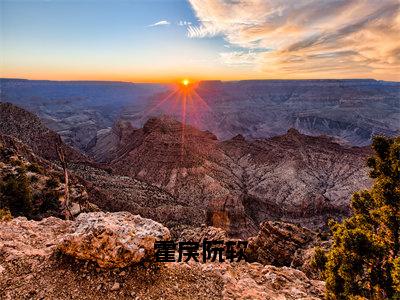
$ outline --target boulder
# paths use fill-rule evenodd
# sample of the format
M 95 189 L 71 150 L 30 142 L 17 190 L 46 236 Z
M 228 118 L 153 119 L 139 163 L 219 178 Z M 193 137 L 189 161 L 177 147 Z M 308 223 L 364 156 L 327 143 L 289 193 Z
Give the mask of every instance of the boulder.
M 317 234 L 310 230 L 294 224 L 274 221 L 266 221 L 261 223 L 258 235 L 249 239 L 248 254 L 249 261 L 256 261 L 265 265 L 270 264 L 277 266 L 291 266 L 293 260 L 300 250 L 306 249 L 314 245 L 317 239 Z
M 140 262 L 144 260 L 151 259 L 154 253 L 154 245 L 155 241 L 166 240 L 170 239 L 170 234 L 168 229 L 159 223 L 152 220 L 143 218 L 138 215 L 133 215 L 127 212 L 108 213 L 100 212 L 94 213 L 84 213 L 79 215 L 75 221 L 73 232 L 65 236 L 58 246 L 58 249 L 65 254 L 75 257 L 78 259 L 94 261 L 101 267 L 124 267 L 131 264 Z

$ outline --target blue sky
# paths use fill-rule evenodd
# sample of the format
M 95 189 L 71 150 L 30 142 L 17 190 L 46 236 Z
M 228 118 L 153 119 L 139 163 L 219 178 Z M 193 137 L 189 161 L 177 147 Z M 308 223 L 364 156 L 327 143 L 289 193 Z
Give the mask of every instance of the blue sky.
M 75 79 L 146 81 L 171 81 L 184 77 L 199 79 L 293 78 L 352 78 L 367 77 L 378 78 L 395 77 L 399 67 L 399 43 L 395 37 L 400 18 L 396 8 L 397 1 L 316 1 L 286 1 L 243 0 L 231 1 L 226 0 L 134 1 L 79 0 L 17 1 L 1 0 L 1 76 L 37 79 Z
M 189 39 L 186 34 L 187 26 L 180 26 L 187 23 L 198 24 L 189 3 L 185 1 L 2 1 L 2 52 L 5 74 L 10 73 L 11 77 L 63 79 L 96 79 L 147 80 L 151 78 L 161 80 L 185 76 L 196 77 L 198 70 L 202 71 L 204 64 L 209 64 L 212 69 L 216 69 L 211 65 L 217 65 L 218 52 L 224 49 L 223 38 L 212 37 L 205 39 Z M 168 21 L 168 25 L 149 26 L 161 21 Z

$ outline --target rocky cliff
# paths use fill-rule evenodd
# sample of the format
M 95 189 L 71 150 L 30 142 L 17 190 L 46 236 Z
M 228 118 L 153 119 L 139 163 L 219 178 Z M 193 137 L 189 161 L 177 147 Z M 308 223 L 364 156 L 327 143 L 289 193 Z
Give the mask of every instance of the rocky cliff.
M 32 148 L 33 152 L 46 159 L 52 160 L 56 160 L 58 159 L 56 146 L 59 145 L 64 150 L 66 155 L 70 161 L 79 161 L 84 162 L 89 160 L 86 156 L 73 148 L 66 145 L 62 142 L 59 135 L 55 132 L 47 128 L 37 116 L 21 108 L 9 103 L 4 103 L 0 102 L 0 134 L 9 135 L 20 140 L 31 148 Z
M 118 174 L 135 178 L 153 185 L 170 194 L 178 202 L 197 212 L 197 216 L 190 221 L 197 226 L 203 223 L 226 229 L 231 235 L 246 236 L 256 233 L 259 223 L 266 219 L 298 222 L 310 228 L 318 228 L 324 225 L 328 217 L 339 217 L 347 214 L 349 201 L 352 193 L 370 185 L 364 160 L 369 154 L 368 148 L 348 147 L 339 145 L 332 139 L 324 136 L 316 137 L 306 136 L 293 129 L 289 130 L 285 135 L 268 139 L 247 140 L 241 135 L 230 140 L 221 142 L 211 133 L 199 130 L 189 125 L 184 125 L 168 117 L 150 119 L 140 130 L 125 125 L 119 132 L 119 143 L 115 145 L 112 155 L 107 158 L 109 167 Z M 101 147 L 96 147 L 97 155 L 101 156 Z M 104 158 L 109 154 L 105 148 Z

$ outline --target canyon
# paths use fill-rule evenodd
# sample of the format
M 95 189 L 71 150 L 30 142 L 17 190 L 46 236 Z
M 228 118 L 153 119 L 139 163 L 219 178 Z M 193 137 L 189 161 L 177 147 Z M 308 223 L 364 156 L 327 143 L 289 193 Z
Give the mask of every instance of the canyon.
M 135 84 L 116 82 L 56 82 L 1 79 L 0 126 L 0 288 L 5 291 L 5 299 L 54 297 L 61 298 L 155 299 L 322 299 L 325 291 L 324 283 L 312 263 L 316 249 L 328 249 L 330 244 L 327 222 L 331 219 L 341 220 L 350 214 L 350 200 L 353 193 L 371 187 L 366 160 L 372 153 L 369 146 L 372 135 L 397 136 L 400 128 L 399 84 L 372 80 L 339 80 L 200 82 L 196 87 L 196 94 L 208 105 L 199 105 L 195 111 L 189 105 L 184 122 L 178 105 L 175 111 L 165 99 L 174 91 L 175 86 Z M 214 264 L 154 263 L 153 241 L 169 239 L 183 241 L 201 241 L 205 239 L 249 240 L 248 262 Z M 60 149 L 66 154 L 68 163 L 71 218 L 65 220 L 65 180 L 58 156 Z M 3 213 L 10 208 L 12 216 Z

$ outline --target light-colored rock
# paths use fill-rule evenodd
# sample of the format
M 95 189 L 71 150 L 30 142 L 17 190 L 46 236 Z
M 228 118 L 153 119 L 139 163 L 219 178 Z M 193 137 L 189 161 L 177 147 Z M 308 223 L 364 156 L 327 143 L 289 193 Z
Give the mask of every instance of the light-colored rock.
M 120 284 L 117 282 L 115 282 L 111 288 L 111 291 L 116 291 L 120 289 Z
M 146 258 L 150 258 L 153 254 L 155 241 L 170 239 L 170 234 L 168 229 L 155 221 L 125 212 L 109 213 L 97 212 L 95 213 L 84 213 L 79 215 L 74 224 L 73 233 L 66 235 L 57 247 L 64 253 L 83 260 L 88 260 L 97 262 L 100 267 L 124 267 L 131 264 L 139 262 Z
M 263 266 L 257 263 L 244 263 L 235 266 L 227 265 L 225 274 L 223 276 L 224 282 L 223 299 L 249 299 L 256 300 L 273 299 L 297 300 L 299 299 L 306 300 L 323 299 L 325 286 L 323 281 L 311 280 L 301 271 L 294 269 L 285 267 Z
M 9 261 L 21 258 L 27 259 L 35 257 L 46 257 L 52 254 L 60 237 L 71 230 L 72 222 L 63 220 L 53 217 L 46 218 L 40 221 L 29 221 L 24 217 L 13 218 L 11 221 L 1 223 L 0 246 L 0 251 L 5 261 Z

